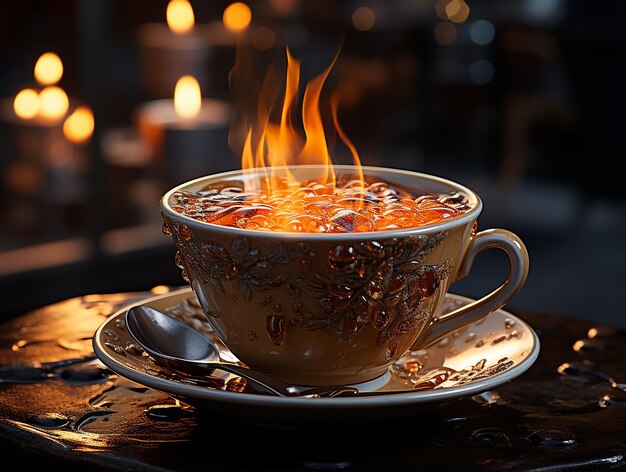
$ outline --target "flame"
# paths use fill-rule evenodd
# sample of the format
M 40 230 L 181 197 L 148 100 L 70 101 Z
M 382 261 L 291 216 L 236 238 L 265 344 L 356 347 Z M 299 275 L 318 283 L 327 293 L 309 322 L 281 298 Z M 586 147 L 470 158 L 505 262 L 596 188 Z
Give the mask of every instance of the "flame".
M 29 119 L 33 118 L 38 114 L 40 107 L 40 102 L 38 92 L 28 88 L 20 91 L 15 97 L 13 105 L 15 113 L 17 116 L 23 119 Z
M 339 100 L 338 95 L 334 94 L 331 100 L 331 109 L 333 121 L 336 131 L 340 138 L 348 148 L 351 153 L 353 158 L 353 162 L 357 169 L 358 179 L 363 187 L 364 182 L 365 182 L 359 155 L 356 148 L 352 142 L 347 136 L 340 125 L 337 117 L 337 113 Z
M 168 27 L 175 33 L 180 34 L 187 33 L 193 29 L 195 23 L 195 19 L 193 9 L 190 3 L 186 0 L 170 0 L 167 6 L 166 15 Z
M 63 125 L 63 132 L 65 137 L 70 141 L 78 144 L 88 141 L 93 133 L 95 125 L 93 113 L 90 108 L 83 106 L 76 108 L 76 109 L 65 121 Z
M 39 99 L 40 107 L 39 112 L 42 117 L 53 120 L 59 119 L 65 115 L 69 107 L 69 100 L 64 90 L 56 86 L 47 86 L 39 93 Z
M 249 112 L 240 118 L 246 128 L 242 156 L 242 168 L 245 174 L 250 175 L 256 172 L 255 168 L 263 168 L 266 173 L 262 182 L 252 179 L 246 182 L 246 191 L 259 191 L 261 183 L 269 193 L 285 186 L 298 187 L 302 184 L 285 166 L 302 164 L 319 165 L 319 171 L 311 178 L 321 184 L 334 187 L 336 180 L 320 108 L 323 87 L 337 59 L 337 53 L 331 63 L 323 72 L 308 82 L 304 92 L 301 115 L 303 134 L 303 138 L 294 124 L 293 109 L 297 101 L 300 82 L 300 61 L 292 56 L 288 48 L 286 52 L 287 64 L 285 87 L 279 123 L 272 122 L 270 118 L 277 98 L 276 79 L 272 68 L 268 73 L 259 94 L 256 120 L 252 120 Z M 331 99 L 331 110 L 334 127 L 337 134 L 349 150 L 357 168 L 358 179 L 363 183 L 363 178 L 358 152 L 339 124 L 337 116 L 339 98 L 336 93 Z M 237 130 L 233 127 L 230 132 L 237 135 Z M 248 71 L 239 64 L 243 72 Z
M 201 108 L 201 90 L 198 82 L 193 76 L 185 75 L 178 80 L 175 87 L 174 98 L 174 105 L 176 113 L 182 118 L 191 119 L 198 115 Z
M 234 32 L 240 32 L 246 29 L 250 24 L 252 16 L 249 6 L 242 2 L 235 2 L 230 5 L 224 10 L 223 17 L 223 22 L 227 29 Z
M 35 79 L 42 85 L 52 85 L 57 83 L 61 78 L 63 74 L 63 65 L 61 60 L 58 55 L 52 52 L 46 52 L 40 56 L 35 65 L 34 72 Z

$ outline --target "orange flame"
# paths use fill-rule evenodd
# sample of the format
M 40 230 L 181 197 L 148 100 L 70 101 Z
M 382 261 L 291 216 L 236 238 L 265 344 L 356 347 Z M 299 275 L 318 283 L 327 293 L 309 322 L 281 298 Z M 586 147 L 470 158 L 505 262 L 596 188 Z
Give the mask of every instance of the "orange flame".
M 333 120 L 334 125 L 339 136 L 350 151 L 352 155 L 354 164 L 357 169 L 358 179 L 361 183 L 362 187 L 364 183 L 364 177 L 360 160 L 358 153 L 355 146 L 345 133 L 338 122 L 337 113 L 339 100 L 338 99 L 338 95 L 334 95 L 331 100 L 331 109 Z
M 246 184 L 246 191 L 259 191 L 261 184 L 268 193 L 286 187 L 298 188 L 302 185 L 286 166 L 307 164 L 319 166 L 319 172 L 312 178 L 317 182 L 331 188 L 335 186 L 336 178 L 334 171 L 320 107 L 323 87 L 337 59 L 337 53 L 331 63 L 323 72 L 308 82 L 304 92 L 301 115 L 303 135 L 302 137 L 294 123 L 293 110 L 297 102 L 300 82 L 300 62 L 286 49 L 287 65 L 284 94 L 278 123 L 271 121 L 271 115 L 278 97 L 277 82 L 274 71 L 270 69 L 263 83 L 257 100 L 256 119 L 252 119 L 250 111 L 242 113 L 239 125 L 244 126 L 245 130 L 231 128 L 231 135 L 238 134 L 245 137 L 242 154 L 242 170 L 249 175 L 257 171 L 251 169 L 265 168 L 265 177 L 261 183 L 251 178 Z M 338 97 L 335 93 L 331 100 L 332 119 L 336 133 L 348 148 L 358 169 L 358 179 L 363 182 L 359 156 L 354 145 L 348 138 L 339 124 L 337 116 Z M 241 56 L 233 71 L 250 73 L 250 69 L 241 64 Z

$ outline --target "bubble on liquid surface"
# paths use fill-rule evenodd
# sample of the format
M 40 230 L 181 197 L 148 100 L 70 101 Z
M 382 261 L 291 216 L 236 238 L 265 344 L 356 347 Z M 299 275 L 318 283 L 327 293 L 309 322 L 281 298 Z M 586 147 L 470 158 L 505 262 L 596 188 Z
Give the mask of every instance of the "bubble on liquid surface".
M 457 193 L 415 196 L 386 182 L 363 183 L 352 176 L 339 175 L 336 183 L 321 184 L 316 182 L 302 183 L 297 189 L 280 180 L 276 181 L 270 192 L 266 189 L 256 192 L 248 192 L 219 183 L 195 193 L 180 191 L 173 194 L 170 201 L 172 209 L 187 216 L 204 222 L 258 231 L 315 232 L 333 232 L 337 233 L 374 231 L 416 227 L 435 223 L 462 215 L 470 209 L 467 196 Z M 187 240 L 192 237 L 187 227 L 178 229 L 181 238 Z M 172 231 L 164 225 L 164 234 Z

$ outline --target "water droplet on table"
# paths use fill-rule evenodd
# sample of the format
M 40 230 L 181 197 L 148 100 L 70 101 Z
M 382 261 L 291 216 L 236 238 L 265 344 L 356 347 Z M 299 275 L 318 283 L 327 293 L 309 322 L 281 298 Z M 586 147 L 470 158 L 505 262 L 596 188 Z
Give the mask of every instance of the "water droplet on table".
M 543 429 L 534 432 L 528 436 L 528 439 L 542 447 L 551 448 L 557 448 L 568 447 L 576 445 L 576 439 L 574 435 L 570 433 L 552 429 Z
M 147 417 L 153 420 L 160 421 L 168 421 L 173 422 L 177 421 L 182 417 L 186 415 L 187 413 L 183 408 L 177 405 L 160 404 L 162 405 L 154 405 L 144 410 Z
M 36 417 L 32 417 L 27 421 L 32 425 L 48 429 L 58 429 L 63 428 L 69 424 L 70 420 L 65 416 L 61 414 L 57 413 L 50 413 L 45 415 Z
M 498 428 L 483 428 L 473 432 L 471 438 L 482 445 L 494 448 L 508 448 L 512 447 L 512 442 L 507 432 Z
M 109 378 L 110 372 L 106 369 L 95 367 L 84 367 L 80 368 L 71 368 L 61 371 L 59 377 L 63 380 L 69 383 L 96 383 L 105 381 Z

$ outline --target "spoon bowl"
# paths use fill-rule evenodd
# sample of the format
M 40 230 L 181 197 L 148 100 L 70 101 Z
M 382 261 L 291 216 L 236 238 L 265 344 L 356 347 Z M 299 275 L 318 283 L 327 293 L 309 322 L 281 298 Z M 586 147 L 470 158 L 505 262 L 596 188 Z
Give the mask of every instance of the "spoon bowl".
M 200 332 L 174 317 L 148 306 L 136 306 L 129 309 L 126 314 L 126 324 L 131 335 L 144 349 L 151 354 L 174 361 L 201 363 L 221 361 L 218 350 L 210 340 Z
M 200 368 L 212 370 L 218 369 L 237 375 L 250 381 L 255 389 L 278 396 L 334 396 L 359 392 L 355 387 L 332 387 L 302 388 L 285 384 L 269 377 L 261 372 L 255 371 L 238 364 L 222 361 L 220 354 L 220 350 L 202 333 L 178 319 L 161 311 L 145 305 L 139 305 L 129 308 L 125 315 L 126 325 L 130 335 L 144 350 L 157 359 L 165 361 L 184 371 L 193 368 Z

